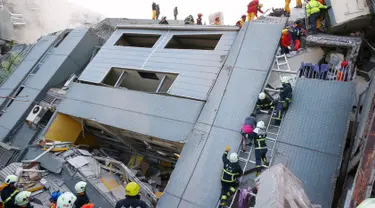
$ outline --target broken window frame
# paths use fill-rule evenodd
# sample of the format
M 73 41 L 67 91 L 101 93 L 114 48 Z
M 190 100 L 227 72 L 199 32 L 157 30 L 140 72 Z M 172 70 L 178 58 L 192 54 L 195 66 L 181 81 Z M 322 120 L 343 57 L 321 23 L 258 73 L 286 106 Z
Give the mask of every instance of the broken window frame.
M 165 46 L 164 48 L 167 49 L 191 50 L 215 50 L 219 43 L 223 35 L 224 34 L 191 34 L 187 35 L 173 35 Z M 214 41 L 216 42 L 212 43 L 207 42 L 207 44 L 202 44 L 206 41 Z M 192 44 L 191 41 L 200 42 L 200 44 Z
M 153 48 L 159 40 L 161 36 L 161 34 L 147 34 L 127 33 L 122 33 L 115 43 L 114 42 L 114 46 L 134 47 L 143 48 Z M 146 42 L 146 39 L 150 39 L 148 40 Z

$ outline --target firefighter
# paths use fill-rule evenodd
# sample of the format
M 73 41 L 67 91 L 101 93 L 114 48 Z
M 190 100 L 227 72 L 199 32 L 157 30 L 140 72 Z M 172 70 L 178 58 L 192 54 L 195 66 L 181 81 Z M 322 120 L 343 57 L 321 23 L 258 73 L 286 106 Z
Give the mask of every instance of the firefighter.
M 267 93 L 262 92 L 258 95 L 258 99 L 256 105 L 257 113 L 260 110 L 270 110 L 273 104 L 273 99 L 266 94 Z
M 174 9 L 174 19 L 177 20 L 178 10 L 178 9 L 176 6 Z
M 184 21 L 185 25 L 192 24 L 194 24 L 194 19 L 192 15 L 188 15 L 190 16 L 186 17 Z
M 221 192 L 220 204 L 221 208 L 226 206 L 228 201 L 228 197 L 230 197 L 234 195 L 239 184 L 238 183 L 238 178 L 242 176 L 243 172 L 238 162 L 238 157 L 237 153 L 231 153 L 228 160 L 228 152 L 231 150 L 229 146 L 227 146 L 224 153 L 222 157 L 223 163 L 224 165 L 222 173 L 221 180 L 222 187 Z
M 265 166 L 269 166 L 269 163 L 266 157 L 267 149 L 266 138 L 267 136 L 265 132 L 264 133 L 265 127 L 265 125 L 263 121 L 258 121 L 256 127 L 254 130 L 254 140 L 255 156 L 256 160 L 257 176 L 259 176 L 261 172 L 262 165 L 262 161 Z
M 281 54 L 288 54 L 290 52 L 291 48 L 291 37 L 290 37 L 288 29 L 284 29 L 283 31 L 282 29 L 281 45 L 280 43 L 281 47 Z
M 246 15 L 242 15 L 240 21 L 240 26 L 241 28 L 246 20 Z
M 160 13 L 160 8 L 158 3 L 156 6 L 156 18 L 158 21 Z
M 156 4 L 154 1 L 152 4 L 152 19 L 155 20 L 156 18 Z
M 163 16 L 160 22 L 158 23 L 161 24 L 169 24 L 167 20 L 166 21 L 166 16 Z
M 75 186 L 75 190 L 77 194 L 76 197 L 77 198 L 74 204 L 76 208 L 77 207 L 80 207 L 84 205 L 84 204 L 88 204 L 90 201 L 86 193 L 86 189 L 87 183 L 83 181 L 79 181 Z
M 255 0 L 251 1 L 248 5 L 248 21 L 255 19 L 255 17 L 258 17 L 258 11 L 263 14 L 264 13 L 261 9 L 263 6 L 263 4 L 260 4 L 258 0 Z
M 220 25 L 221 24 L 220 19 L 221 18 L 217 17 L 215 19 L 215 25 Z
M 15 200 L 15 204 L 16 206 L 14 207 L 21 208 L 32 208 L 34 207 L 30 204 L 30 200 L 31 192 L 27 191 L 24 191 L 20 192 L 16 195 Z
M 302 0 L 296 0 L 296 7 L 294 8 L 302 8 Z
M 332 7 L 330 6 L 326 6 L 320 3 L 319 1 L 315 0 L 310 0 L 306 5 L 306 12 L 311 24 L 312 32 L 315 33 L 317 32 L 317 21 L 320 16 L 320 10 L 323 9 L 329 9 Z
M 9 208 L 14 207 L 15 203 L 15 199 L 16 195 L 20 192 L 16 187 L 16 184 L 18 180 L 18 177 L 15 175 L 8 175 L 5 179 L 5 185 L 6 185 L 1 192 L 1 199 L 3 204 L 3 208 Z
M 58 197 L 57 204 L 57 208 L 73 208 L 75 204 L 74 204 L 77 199 L 77 198 L 73 193 L 69 192 L 66 192 L 62 194 Z M 80 205 L 79 207 L 81 207 Z
M 149 208 L 149 207 L 144 201 L 140 200 L 139 191 L 140 191 L 140 187 L 137 183 L 133 182 L 131 182 L 127 184 L 125 188 L 126 198 L 121 200 L 117 202 L 115 208 Z
M 286 16 L 289 17 L 290 15 L 290 4 L 291 0 L 285 0 L 285 4 L 284 9 Z
M 50 208 L 56 208 L 56 203 L 58 198 L 62 193 L 59 191 L 55 191 L 57 192 L 53 192 L 51 195 L 50 202 Z
M 292 41 L 294 46 L 293 50 L 296 51 L 298 51 L 300 48 L 301 43 L 302 29 L 300 25 L 300 21 L 298 20 L 296 21 L 295 21 L 292 28 L 291 29 L 291 33 L 290 31 Z
M 202 13 L 198 13 L 197 23 L 195 24 L 200 25 L 202 25 L 202 18 L 203 14 Z

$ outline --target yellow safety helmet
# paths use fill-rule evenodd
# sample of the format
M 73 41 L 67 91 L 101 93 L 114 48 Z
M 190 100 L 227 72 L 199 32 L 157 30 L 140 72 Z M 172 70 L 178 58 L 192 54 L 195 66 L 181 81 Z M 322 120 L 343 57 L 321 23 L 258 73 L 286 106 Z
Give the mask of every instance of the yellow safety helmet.
M 126 195 L 130 196 L 134 196 L 138 195 L 138 194 L 140 190 L 140 188 L 138 184 L 134 182 L 131 182 L 127 184 L 125 189 Z
M 5 183 L 8 185 L 12 183 L 14 183 L 18 181 L 18 177 L 15 175 L 8 175 L 5 179 Z
M 282 29 L 282 34 L 284 34 L 284 35 L 288 33 L 288 29 L 284 29 L 283 31 Z

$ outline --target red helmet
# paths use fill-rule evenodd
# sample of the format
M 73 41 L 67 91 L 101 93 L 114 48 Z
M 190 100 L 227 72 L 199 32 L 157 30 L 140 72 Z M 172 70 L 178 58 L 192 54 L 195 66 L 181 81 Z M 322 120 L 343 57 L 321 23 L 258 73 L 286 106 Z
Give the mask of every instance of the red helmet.
M 202 13 L 198 13 L 198 17 L 202 17 L 204 15 Z
M 241 18 L 244 18 L 242 19 L 246 18 L 246 15 L 242 15 Z

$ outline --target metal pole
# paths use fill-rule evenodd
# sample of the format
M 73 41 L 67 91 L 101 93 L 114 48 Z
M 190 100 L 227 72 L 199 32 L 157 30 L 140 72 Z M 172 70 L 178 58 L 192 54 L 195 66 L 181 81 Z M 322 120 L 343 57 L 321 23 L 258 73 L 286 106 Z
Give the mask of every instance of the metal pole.
M 166 75 L 164 75 L 160 83 L 157 88 L 156 93 L 160 93 L 159 92 L 166 78 Z

